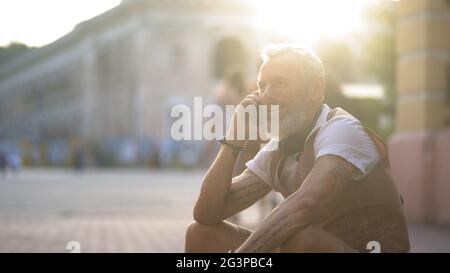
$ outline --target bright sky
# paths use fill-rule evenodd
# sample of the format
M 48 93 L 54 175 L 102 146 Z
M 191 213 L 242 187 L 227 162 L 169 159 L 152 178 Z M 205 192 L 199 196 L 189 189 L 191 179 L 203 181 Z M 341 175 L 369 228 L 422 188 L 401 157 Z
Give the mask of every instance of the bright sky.
M 335 38 L 341 38 L 350 33 L 359 30 L 363 25 L 362 17 L 364 8 L 368 5 L 380 2 L 380 0 L 251 0 L 259 11 L 259 15 L 256 19 L 258 24 L 263 27 L 293 37 L 297 40 L 307 43 L 313 43 L 322 37 Z
M 6 45 L 13 41 L 21 42 L 33 46 L 41 46 L 50 43 L 55 40 L 71 31 L 77 23 L 91 18 L 119 4 L 121 0 L 0 0 L 0 45 Z
M 77 23 L 91 18 L 119 4 L 121 0 L 0 0 L 0 45 L 8 44 L 13 41 L 18 41 L 34 46 L 41 46 L 51 42 L 71 31 Z M 358 29 L 361 25 L 361 13 L 365 5 L 376 0 L 247 0 L 255 3 L 259 15 L 255 20 L 261 27 L 274 30 L 287 35 L 293 36 L 298 40 L 311 43 L 324 36 L 333 38 L 340 37 Z

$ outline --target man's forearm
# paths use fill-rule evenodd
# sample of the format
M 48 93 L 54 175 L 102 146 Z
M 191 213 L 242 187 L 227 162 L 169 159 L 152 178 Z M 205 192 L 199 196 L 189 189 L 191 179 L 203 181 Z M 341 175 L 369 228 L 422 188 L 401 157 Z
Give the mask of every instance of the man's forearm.
M 222 220 L 224 210 L 226 203 L 226 199 L 231 187 L 231 183 L 233 175 L 233 171 L 239 154 L 230 147 L 245 147 L 247 140 L 236 137 L 238 131 L 242 130 L 248 132 L 247 123 L 244 129 L 239 126 L 237 113 L 234 113 L 231 121 L 231 125 L 226 134 L 226 138 L 229 145 L 222 145 L 220 150 L 215 160 L 205 176 L 202 186 L 200 194 L 194 209 L 194 219 L 199 222 L 214 224 L 218 221 Z M 255 91 L 247 96 L 240 103 L 241 108 L 250 105 L 258 105 L 259 101 L 259 91 Z
M 204 179 L 199 196 L 194 209 L 194 218 L 200 222 L 209 222 L 213 218 L 220 216 L 224 206 L 227 195 L 230 189 L 233 171 L 235 165 L 238 157 L 229 147 L 222 145 L 216 158 L 209 169 Z
M 267 252 L 281 245 L 292 235 L 316 221 L 316 217 L 320 217 L 322 212 L 326 209 L 329 203 L 340 195 L 351 178 L 351 174 L 355 171 L 355 167 L 341 158 L 335 156 L 328 155 L 320 157 L 319 159 L 299 189 L 285 200 L 267 217 L 262 222 L 256 229 L 252 235 L 238 248 L 237 252 Z
M 294 234 L 303 228 L 307 227 L 309 224 L 308 216 L 300 210 L 295 212 L 290 208 L 282 203 L 277 208 L 273 210 L 271 214 L 262 221 L 251 235 L 235 252 L 268 252 L 278 247 Z

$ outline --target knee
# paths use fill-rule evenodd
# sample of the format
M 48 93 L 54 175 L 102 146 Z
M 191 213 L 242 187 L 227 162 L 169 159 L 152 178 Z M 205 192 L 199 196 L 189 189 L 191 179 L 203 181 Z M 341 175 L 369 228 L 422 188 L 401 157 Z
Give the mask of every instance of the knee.
M 203 250 L 208 248 L 206 244 L 211 242 L 210 238 L 212 237 L 215 232 L 215 225 L 204 225 L 197 222 L 192 222 L 188 227 L 185 234 L 185 252 L 202 252 Z

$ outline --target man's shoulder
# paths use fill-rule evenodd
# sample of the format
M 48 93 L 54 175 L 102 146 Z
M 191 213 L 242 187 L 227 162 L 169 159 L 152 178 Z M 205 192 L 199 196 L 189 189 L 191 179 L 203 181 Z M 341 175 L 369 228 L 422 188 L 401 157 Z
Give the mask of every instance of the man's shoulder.
M 340 107 L 335 107 L 337 108 L 330 109 L 328 113 L 327 112 L 326 122 L 324 123 L 330 123 L 341 120 L 350 120 L 360 122 L 357 118 L 347 111 Z
M 364 132 L 364 126 L 361 121 L 360 121 L 352 115 L 346 112 L 335 115 L 331 116 L 330 118 L 325 121 L 319 129 L 318 136 L 324 134 L 331 137 L 335 134 L 340 135 L 344 133 L 360 132 Z
M 359 120 L 352 115 L 342 111 L 341 113 L 333 116 L 322 125 L 317 134 L 314 143 L 314 148 L 316 155 L 323 153 L 319 150 L 335 150 L 358 151 L 358 153 L 373 153 L 374 148 L 374 144 L 365 127 Z
M 379 159 L 379 156 L 374 143 L 367 131 L 365 127 L 360 121 L 350 114 L 346 114 L 342 114 L 335 115 L 326 121 L 320 129 L 315 139 L 314 146 L 315 155 L 316 159 L 324 155 L 335 155 L 345 159 L 356 167 L 361 171 L 356 174 L 355 177 L 361 177 L 369 171 Z

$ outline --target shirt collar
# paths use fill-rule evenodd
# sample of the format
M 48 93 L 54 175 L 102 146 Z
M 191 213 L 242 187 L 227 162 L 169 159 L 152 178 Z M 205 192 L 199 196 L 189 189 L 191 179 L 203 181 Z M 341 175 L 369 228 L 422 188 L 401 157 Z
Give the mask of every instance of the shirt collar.
M 320 107 L 322 107 L 321 112 L 319 116 L 316 121 L 315 125 L 314 125 L 306 138 L 305 142 L 306 141 L 307 141 L 314 132 L 325 124 L 327 120 L 328 113 L 329 113 L 331 109 L 327 104 L 324 104 Z

